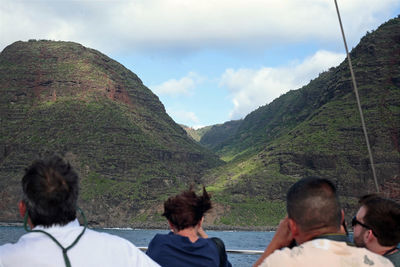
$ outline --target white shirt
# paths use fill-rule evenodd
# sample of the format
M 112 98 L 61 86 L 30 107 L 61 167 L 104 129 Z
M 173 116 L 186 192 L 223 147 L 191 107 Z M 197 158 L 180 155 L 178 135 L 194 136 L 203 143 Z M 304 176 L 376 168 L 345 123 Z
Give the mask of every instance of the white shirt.
M 333 267 L 393 267 L 393 264 L 387 259 L 364 248 L 360 248 L 349 246 L 344 242 L 334 241 L 326 239 L 316 239 L 311 241 L 306 242 L 299 246 L 292 249 L 287 248 L 275 251 L 263 261 L 260 267 L 279 267 L 283 266 L 288 267 L 292 266 L 293 267 L 322 267 L 326 266 Z
M 111 267 L 160 266 L 127 240 L 111 234 L 97 232 L 87 228 L 84 234 L 76 245 L 67 251 L 67 253 L 72 267 Z M 61 248 L 51 239 L 43 233 L 27 233 L 20 238 L 17 243 L 0 246 L 0 267 L 64 267 L 65 264 Z M 83 229 L 76 220 L 64 226 L 53 226 L 48 228 L 36 227 L 32 230 L 43 230 L 49 233 L 65 248 L 71 245 Z

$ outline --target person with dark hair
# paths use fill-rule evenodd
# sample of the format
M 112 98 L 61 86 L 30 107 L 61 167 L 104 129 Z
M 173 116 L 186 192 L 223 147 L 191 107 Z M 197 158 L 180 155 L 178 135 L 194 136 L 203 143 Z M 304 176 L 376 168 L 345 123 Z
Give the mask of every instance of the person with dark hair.
M 341 229 L 341 225 L 344 219 L 344 215 L 339 203 L 338 197 L 335 186 L 328 180 L 315 177 L 308 177 L 298 181 L 289 188 L 286 198 L 287 204 L 287 217 L 282 220 L 272 240 L 262 255 L 253 266 L 267 266 L 271 267 L 278 266 L 351 266 L 392 266 L 391 262 L 383 257 L 362 248 L 358 248 L 348 245 L 346 236 Z M 285 248 L 292 244 L 293 240 L 299 245 L 292 248 Z
M 396 267 L 400 267 L 400 250 L 398 246 L 400 242 L 400 204 L 390 199 L 384 198 L 374 194 L 370 194 L 360 198 L 359 202 L 361 206 L 352 221 L 354 243 L 359 247 L 364 247 L 373 252 L 382 255 L 390 260 Z
M 151 258 L 164 267 L 195 266 L 204 266 L 210 267 L 215 266 L 230 267 L 231 265 L 227 258 L 225 247 L 221 239 L 213 238 L 208 238 L 202 227 L 204 215 L 212 206 L 210 196 L 203 187 L 203 195 L 196 195 L 192 188 L 166 200 L 164 203 L 164 213 L 161 215 L 167 218 L 171 231 L 169 234 L 157 234 L 151 241 L 148 247 L 147 253 Z
M 129 267 L 138 266 L 160 266 L 127 240 L 116 236 L 87 229 L 87 223 L 82 211 L 77 206 L 79 178 L 71 165 L 58 156 L 53 156 L 45 160 L 37 160 L 30 166 L 26 170 L 22 180 L 23 197 L 19 204 L 19 211 L 24 220 L 24 225 L 28 233 L 22 236 L 17 243 L 0 246 L 0 267 L 17 267 L 24 266 L 37 267 L 50 266 L 97 267 L 125 266 Z M 85 220 L 85 226 L 80 226 L 76 214 L 77 209 Z

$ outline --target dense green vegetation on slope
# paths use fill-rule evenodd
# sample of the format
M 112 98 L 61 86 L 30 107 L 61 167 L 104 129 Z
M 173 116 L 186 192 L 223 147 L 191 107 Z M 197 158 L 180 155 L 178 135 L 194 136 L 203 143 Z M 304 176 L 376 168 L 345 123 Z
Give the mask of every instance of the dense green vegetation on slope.
M 209 128 L 203 135 L 200 140 L 200 143 L 218 153 L 220 149 L 224 147 L 229 141 L 233 137 L 234 137 L 238 129 L 242 122 L 242 120 L 237 120 L 235 121 L 228 121 L 223 124 L 215 125 Z
M 212 126 L 207 126 L 197 129 L 192 128 L 185 125 L 181 125 L 181 126 L 187 133 L 192 139 L 198 142 L 200 141 L 204 134 L 205 134 L 210 130 Z
M 220 223 L 238 223 L 231 219 L 234 214 L 251 214 L 251 224 L 262 225 L 265 221 L 260 214 L 260 206 L 267 207 L 284 201 L 286 190 L 295 181 L 304 176 L 315 175 L 331 179 L 338 186 L 348 217 L 353 214 L 356 203 L 356 197 L 366 193 L 375 191 L 366 145 L 346 60 L 342 64 L 323 73 L 302 88 L 290 91 L 269 104 L 259 108 L 237 123 L 236 130 L 228 135 L 211 135 L 211 129 L 199 142 L 210 148 L 229 163 L 208 172 L 204 178 L 209 184 L 208 189 L 214 192 L 215 196 L 226 208 L 226 213 L 221 217 Z M 400 67 L 400 17 L 383 24 L 378 30 L 367 34 L 351 52 L 351 56 L 375 162 L 380 188 L 387 196 L 400 199 Z M 229 123 L 212 127 L 215 133 L 224 133 L 226 127 Z M 279 222 L 279 217 L 285 208 L 281 206 L 282 212 L 275 212 L 273 222 Z
M 2 207 L 0 220 L 18 218 L 14 208 L 20 196 L 20 181 L 23 170 L 33 159 L 51 152 L 56 152 L 66 156 L 78 170 L 81 176 L 81 206 L 86 210 L 91 221 L 103 225 L 126 225 L 138 220 L 143 221 L 148 211 L 155 211 L 166 197 L 193 183 L 198 183 L 204 170 L 221 164 L 218 158 L 188 137 L 185 131 L 168 116 L 161 102 L 149 89 L 145 87 L 137 76 L 115 61 L 96 51 L 71 42 L 32 41 L 28 42 L 17 42 L 4 49 L 0 55 L 0 102 L 1 120 L 0 149 L 0 192 Z
M 315 175 L 330 179 L 337 185 L 348 217 L 353 214 L 357 196 L 374 191 L 371 170 L 350 77 L 347 61 L 323 73 L 302 88 L 290 91 L 270 103 L 252 112 L 243 120 L 229 122 L 196 130 L 185 129 L 173 122 L 156 96 L 144 86 L 138 77 L 118 63 L 98 52 L 75 43 L 39 41 L 13 43 L 0 53 L 0 210 L 0 220 L 17 220 L 17 214 L 14 208 L 20 196 L 20 180 L 23 170 L 35 157 L 55 151 L 65 156 L 77 169 L 82 177 L 80 203 L 92 224 L 115 226 L 153 226 L 157 223 L 166 223 L 160 216 L 163 200 L 191 184 L 205 184 L 213 194 L 214 210 L 206 219 L 207 224 L 237 226 L 255 226 L 276 225 L 285 213 L 285 194 L 291 184 L 304 176 Z M 381 190 L 390 197 L 400 200 L 400 17 L 386 23 L 375 31 L 366 35 L 351 53 Z M 202 145 L 195 143 L 192 139 L 199 140 Z

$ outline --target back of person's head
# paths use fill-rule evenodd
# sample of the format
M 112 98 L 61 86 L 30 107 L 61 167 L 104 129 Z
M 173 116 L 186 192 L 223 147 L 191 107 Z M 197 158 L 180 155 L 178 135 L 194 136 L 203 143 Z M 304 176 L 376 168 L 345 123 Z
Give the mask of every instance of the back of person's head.
M 369 226 L 373 231 L 377 238 L 378 242 L 381 246 L 392 246 L 397 245 L 400 241 L 400 204 L 390 199 L 384 198 L 378 195 L 370 194 L 371 195 L 366 195 L 360 198 L 359 203 L 366 208 L 366 213 L 363 219 L 365 224 Z
M 308 177 L 300 180 L 291 186 L 287 194 L 287 207 L 288 217 L 295 221 L 303 232 L 321 229 L 327 227 L 334 227 L 339 230 L 341 221 L 341 210 L 335 186 L 328 180 L 315 177 Z
M 212 208 L 211 203 L 210 196 L 203 187 L 203 195 L 196 195 L 192 188 L 177 195 L 168 199 L 164 204 L 164 212 L 162 215 L 166 217 L 178 230 L 182 230 L 189 227 L 193 227 L 197 225 L 200 221 L 206 212 Z
M 47 227 L 55 224 L 60 225 L 64 225 L 76 218 L 76 209 L 78 194 L 78 176 L 71 166 L 58 156 L 53 156 L 44 160 L 37 160 L 25 170 L 25 174 L 22 180 L 22 184 L 24 196 L 23 200 L 27 208 L 28 214 L 33 225 L 39 225 Z

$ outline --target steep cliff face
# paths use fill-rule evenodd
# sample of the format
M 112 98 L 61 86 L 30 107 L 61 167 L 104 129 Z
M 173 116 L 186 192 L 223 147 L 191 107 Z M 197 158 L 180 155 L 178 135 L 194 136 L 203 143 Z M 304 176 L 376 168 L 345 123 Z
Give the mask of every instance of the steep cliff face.
M 224 145 L 228 144 L 230 139 L 235 136 L 236 133 L 242 122 L 242 120 L 237 120 L 233 121 L 229 121 L 224 123 L 225 124 L 215 125 L 213 126 L 201 137 L 200 142 L 203 145 L 215 151 L 219 151 L 219 149 L 224 147 Z
M 29 42 L 17 42 L 5 48 L 0 55 L 0 200 L 1 204 L 0 220 L 17 219 L 15 207 L 20 196 L 20 181 L 24 168 L 35 158 L 54 152 L 60 153 L 68 158 L 81 175 L 81 195 L 80 204 L 86 210 L 91 221 L 104 225 L 129 225 L 131 222 L 145 220 L 147 215 L 144 211 L 159 204 L 159 199 L 192 183 L 197 183 L 205 170 L 221 164 L 217 157 L 188 138 L 185 131 L 168 116 L 158 97 L 145 87 L 137 76 L 117 62 L 95 50 L 70 42 L 31 41 Z
M 347 60 L 337 67 L 321 74 L 301 89 L 290 91 L 272 102 L 250 113 L 239 125 L 234 135 L 226 136 L 226 140 L 220 141 L 220 146 L 209 145 L 215 152 L 226 157 L 235 155 L 228 164 L 217 169 L 204 178 L 210 182 L 209 190 L 214 190 L 219 198 L 230 210 L 226 215 L 225 221 L 231 222 L 243 212 L 253 209 L 253 214 L 249 214 L 249 218 L 255 218 L 252 223 L 261 224 L 268 222 L 266 218 L 257 218 L 262 209 L 269 209 L 271 203 L 282 204 L 288 187 L 299 178 L 310 175 L 314 175 L 331 179 L 338 187 L 348 214 L 353 214 L 357 196 L 375 191 L 366 145 L 352 85 Z M 400 17 L 388 21 L 373 33 L 368 33 L 352 51 L 351 56 L 377 172 L 379 187 L 388 196 L 400 200 L 399 188 L 400 184 L 400 82 Z M 233 206 L 238 211 L 232 217 Z

